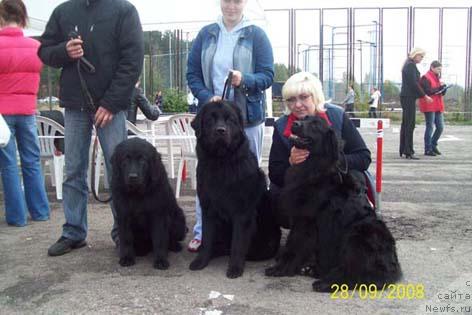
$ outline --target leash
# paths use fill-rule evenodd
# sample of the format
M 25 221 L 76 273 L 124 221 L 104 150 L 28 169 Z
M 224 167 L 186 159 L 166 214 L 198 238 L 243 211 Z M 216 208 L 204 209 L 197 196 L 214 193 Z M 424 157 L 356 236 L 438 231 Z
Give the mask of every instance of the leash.
M 222 94 L 222 100 L 228 100 L 231 88 L 231 84 L 233 75 L 233 72 L 231 71 L 229 71 L 228 75 L 226 81 L 225 79 L 224 88 Z
M 95 137 L 94 142 L 92 148 L 91 173 L 91 187 L 92 193 L 95 199 L 99 202 L 104 203 L 108 203 L 112 198 L 111 194 L 108 198 L 100 199 L 98 195 L 98 191 L 95 191 L 95 180 L 96 168 L 98 149 L 99 142 L 98 141 L 98 130 L 94 125 L 95 133 Z M 82 93 L 85 98 L 86 104 L 88 109 L 93 113 L 95 113 L 97 109 L 96 104 L 95 104 L 88 88 L 85 80 L 83 77 L 81 69 L 81 63 L 83 62 L 80 58 L 77 62 L 77 70 L 79 77 L 81 88 Z

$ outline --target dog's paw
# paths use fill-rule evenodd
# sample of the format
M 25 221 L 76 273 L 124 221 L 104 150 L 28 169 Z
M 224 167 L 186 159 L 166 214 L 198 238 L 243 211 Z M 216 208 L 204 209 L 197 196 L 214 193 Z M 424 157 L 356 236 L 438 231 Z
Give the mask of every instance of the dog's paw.
M 308 266 L 308 265 L 300 268 L 297 273 L 300 275 L 304 276 L 308 276 L 313 278 L 317 278 L 319 277 L 319 273 L 318 272 L 314 266 Z
M 233 279 L 242 276 L 244 269 L 243 267 L 237 266 L 229 266 L 227 270 L 226 275 L 228 278 Z
M 125 256 L 120 258 L 119 263 L 122 267 L 127 267 L 131 266 L 135 264 L 135 257 Z
M 315 280 L 312 285 L 313 291 L 320 292 L 331 292 L 333 291 L 331 283 L 320 280 Z
M 208 262 L 203 259 L 202 259 L 199 257 L 197 257 L 197 258 L 193 260 L 189 266 L 189 269 L 194 271 L 196 270 L 200 270 L 204 268 L 208 265 Z
M 157 259 L 156 261 L 155 259 L 153 266 L 155 269 L 164 270 L 168 269 L 170 264 L 169 263 L 166 259 Z
M 286 276 L 290 276 L 290 277 L 295 275 L 295 272 L 289 268 L 285 265 L 283 265 L 277 264 L 276 266 L 270 267 L 265 270 L 265 274 L 266 276 L 279 277 Z
M 171 243 L 169 246 L 169 250 L 173 252 L 179 252 L 183 249 L 182 245 L 178 242 L 174 242 L 176 243 Z

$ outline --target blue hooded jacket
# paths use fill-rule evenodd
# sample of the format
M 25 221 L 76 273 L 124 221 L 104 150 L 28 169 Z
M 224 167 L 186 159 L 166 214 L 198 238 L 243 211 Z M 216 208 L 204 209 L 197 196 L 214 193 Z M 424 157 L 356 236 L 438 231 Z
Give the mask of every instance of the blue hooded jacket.
M 234 89 L 234 104 L 241 109 L 245 127 L 255 126 L 265 121 L 265 108 L 266 100 L 264 91 L 272 85 L 274 76 L 272 47 L 268 38 L 262 29 L 254 25 L 250 25 L 241 29 L 233 54 L 233 68 L 242 73 L 242 81 L 240 86 Z M 187 77 L 188 85 L 200 104 L 206 104 L 215 94 L 212 79 L 212 73 L 213 59 L 216 52 L 220 27 L 217 22 L 204 27 L 199 33 L 193 44 L 188 60 L 187 69 Z

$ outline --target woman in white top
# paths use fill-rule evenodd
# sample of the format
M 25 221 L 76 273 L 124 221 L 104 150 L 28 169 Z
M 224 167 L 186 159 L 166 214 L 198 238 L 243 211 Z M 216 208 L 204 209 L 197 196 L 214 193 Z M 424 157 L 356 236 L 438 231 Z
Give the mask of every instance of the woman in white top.
M 377 118 L 377 114 L 376 113 L 380 99 L 381 95 L 380 91 L 375 87 L 374 86 L 371 90 L 371 95 L 369 103 L 370 106 L 368 116 L 369 114 L 369 118 Z

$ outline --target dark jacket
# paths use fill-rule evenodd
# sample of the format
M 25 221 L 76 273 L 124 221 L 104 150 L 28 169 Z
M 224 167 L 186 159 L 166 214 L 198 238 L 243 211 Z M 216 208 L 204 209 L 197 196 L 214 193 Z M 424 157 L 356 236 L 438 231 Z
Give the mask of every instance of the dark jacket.
M 326 104 L 327 114 L 332 126 L 344 142 L 344 151 L 346 158 L 348 169 L 353 169 L 361 171 L 367 170 L 371 162 L 371 154 L 360 134 L 349 118 L 339 106 Z M 290 167 L 289 160 L 290 153 L 292 146 L 283 133 L 287 124 L 287 116 L 283 116 L 275 122 L 271 148 L 269 158 L 269 177 L 271 182 L 279 187 L 284 187 L 284 178 L 286 170 Z
M 401 89 L 400 96 L 403 97 L 419 98 L 425 96 L 425 92 L 423 90 L 420 85 L 420 73 L 417 68 L 415 62 L 411 59 L 407 59 L 402 69 L 402 84 Z
M 128 108 L 135 83 L 141 73 L 144 53 L 143 34 L 138 13 L 133 5 L 124 0 L 70 0 L 59 5 L 53 12 L 41 37 L 41 46 L 37 54 L 45 64 L 62 69 L 60 84 L 60 105 L 67 108 L 88 109 L 82 91 L 75 61 L 69 58 L 65 48 L 71 31 L 76 31 L 81 37 L 84 42 L 84 57 L 95 66 L 96 72 L 92 74 L 82 71 L 83 76 L 96 106 L 102 106 L 114 113 Z
M 137 108 L 139 107 L 143 113 L 146 118 L 153 121 L 157 120 L 160 114 L 160 111 L 157 105 L 152 105 L 148 100 L 143 93 L 141 89 L 135 88 L 133 92 L 132 100 L 131 101 L 131 105 L 128 110 L 127 115 L 127 120 L 135 124 L 137 115 Z
M 242 29 L 233 54 L 233 66 L 235 70 L 241 71 L 243 76 L 241 85 L 234 90 L 234 99 L 235 103 L 241 110 L 245 126 L 253 126 L 262 123 L 265 119 L 265 107 L 266 103 L 265 94 L 265 90 L 272 85 L 274 76 L 273 59 L 273 54 L 271 45 L 267 36 L 263 30 L 255 25 L 251 25 Z M 188 84 L 193 94 L 198 99 L 200 108 L 210 100 L 214 95 L 211 76 L 211 69 L 216 51 L 218 38 L 220 30 L 218 24 L 214 23 L 206 26 L 200 31 L 192 46 L 187 65 L 187 78 Z

